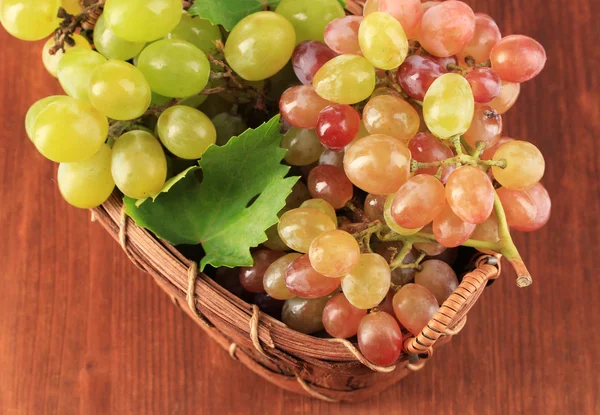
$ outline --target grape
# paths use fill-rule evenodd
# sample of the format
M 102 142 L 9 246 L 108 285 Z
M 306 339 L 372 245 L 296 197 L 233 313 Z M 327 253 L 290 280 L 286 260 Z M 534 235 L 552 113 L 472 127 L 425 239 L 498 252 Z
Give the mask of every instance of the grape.
M 281 143 L 281 147 L 287 150 L 285 157 L 285 161 L 291 165 L 296 166 L 303 166 L 311 164 L 317 161 L 321 155 L 324 149 L 315 131 L 293 127 L 285 135 Z
M 338 55 L 326 45 L 317 41 L 304 41 L 297 45 L 292 56 L 292 63 L 295 74 L 302 84 L 308 85 L 312 85 L 312 81 L 317 71 L 328 61 Z
M 334 104 L 323 109 L 319 115 L 316 130 L 320 140 L 328 149 L 341 150 L 351 143 L 358 133 L 360 128 L 360 115 L 353 107 L 346 105 Z
M 310 245 L 315 238 L 325 232 L 336 229 L 336 223 L 326 214 L 319 210 L 308 208 L 293 209 L 283 214 L 280 219 L 278 226 L 278 231 L 281 238 L 287 246 L 296 251 L 304 253 L 308 252 Z
M 281 116 L 293 126 L 298 128 L 313 129 L 317 127 L 319 114 L 325 108 L 332 103 L 320 97 L 315 91 L 312 86 L 306 85 L 301 86 L 295 86 L 288 89 L 283 93 L 280 99 L 279 105 Z
M 499 95 L 488 104 L 500 114 L 504 114 L 506 112 L 514 105 L 518 98 L 520 93 L 520 83 L 514 83 L 502 82 L 501 89 Z
M 325 330 L 332 336 L 338 338 L 350 338 L 357 334 L 359 325 L 364 316 L 367 314 L 366 310 L 362 310 L 355 307 L 346 299 L 343 293 L 339 293 L 332 297 L 327 303 L 323 311 L 323 315 L 322 319 Z
M 420 119 L 416 110 L 407 102 L 401 98 L 390 95 L 381 95 L 370 99 L 363 111 L 363 120 L 366 128 L 370 134 L 383 134 L 400 139 L 405 144 L 417 134 L 420 124 Z
M 276 299 L 283 300 L 294 298 L 295 294 L 291 293 L 285 284 L 285 272 L 291 263 L 300 257 L 302 254 L 294 253 L 290 253 L 279 258 L 272 262 L 264 273 L 263 282 L 263 287 L 267 294 Z
M 492 49 L 501 39 L 501 33 L 496 23 L 489 15 L 481 13 L 475 13 L 475 30 L 472 38 L 458 54 L 457 56 L 459 64 L 463 65 L 467 57 L 474 59 L 474 63 L 477 64 L 485 62 L 490 58 L 490 53 Z
M 423 15 L 420 25 L 419 39 L 422 47 L 430 53 L 436 56 L 442 57 L 446 57 L 454 55 L 460 52 L 471 40 L 475 31 L 475 17 L 471 8 L 466 4 L 460 1 L 449 0 L 428 9 Z
M 393 308 L 393 297 L 395 293 L 395 290 L 391 289 L 390 289 L 384 300 L 378 306 L 379 310 L 388 314 L 395 318 L 395 314 Z
M 323 98 L 339 104 L 354 104 L 366 99 L 371 95 L 375 88 L 376 81 L 375 76 L 375 68 L 364 58 L 357 55 L 346 54 L 338 56 L 325 63 L 316 74 L 313 80 L 313 85 L 317 93 Z
M 265 313 L 276 319 L 280 320 L 282 315 L 283 305 L 284 307 L 284 301 L 276 299 L 263 292 L 255 294 L 252 302 L 258 306 L 261 312 Z
M 160 191 L 165 183 L 167 172 L 167 166 L 165 154 L 158 140 L 150 133 L 138 130 L 134 130 L 124 134 L 117 139 L 113 147 L 112 168 L 112 175 L 119 190 L 128 197 L 135 199 L 140 199 L 148 197 Z
M 282 257 L 285 253 L 269 250 L 259 250 L 252 253 L 253 265 L 249 267 L 241 267 L 239 271 L 239 279 L 242 286 L 246 291 L 254 293 L 260 293 L 265 291 L 263 284 L 263 278 L 266 272 L 275 261 Z
M 415 283 L 428 289 L 435 297 L 439 305 L 442 305 L 448 298 L 458 287 L 458 279 L 456 274 L 452 268 L 447 264 L 439 260 L 429 260 L 421 263 L 421 270 L 417 271 L 415 275 Z
M 268 239 L 263 244 L 266 248 L 277 251 L 286 251 L 289 249 L 281 239 L 278 233 L 277 225 L 273 225 L 265 231 L 265 233 Z
M 328 24 L 324 32 L 324 41 L 333 51 L 339 54 L 349 54 L 362 55 L 358 38 L 359 28 L 364 17 L 358 16 L 346 16 L 341 18 L 335 19 Z
M 302 298 L 319 298 L 329 294 L 336 290 L 340 285 L 340 278 L 329 278 L 316 271 L 311 265 L 308 254 L 304 254 L 292 262 L 285 271 L 285 284 L 291 293 Z
M 201 106 L 208 98 L 208 95 L 194 95 L 189 97 L 181 99 L 177 104 L 193 108 L 197 108 Z M 244 131 L 243 129 L 242 132 Z
M 532 38 L 522 35 L 512 35 L 503 38 L 495 45 L 491 52 L 491 59 L 492 67 L 504 82 L 522 83 L 532 79 L 540 73 L 544 67 L 546 62 L 546 52 L 542 45 Z
M 26 114 L 25 121 L 26 135 L 33 141 L 33 126 L 36 118 L 40 112 L 50 104 L 58 100 L 64 96 L 57 95 L 55 96 L 49 96 L 41 99 L 36 102 L 31 106 Z
M 306 201 L 311 198 L 310 192 L 307 187 L 302 181 L 298 181 L 294 185 L 290 194 L 286 199 L 286 209 L 291 210 L 289 209 L 294 209 L 299 207 Z
M 394 310 L 397 317 L 403 327 L 416 336 L 421 332 L 437 312 L 439 307 L 437 299 L 429 289 L 417 284 L 407 284 L 400 289 L 395 295 L 393 299 Z
M 542 154 L 537 147 L 530 143 L 518 140 L 514 140 L 501 145 L 494 155 L 493 160 L 497 161 L 502 159 L 506 160 L 506 168 L 492 167 L 492 172 L 495 178 L 502 186 L 515 190 L 521 190 L 526 189 L 534 185 L 540 181 L 544 174 L 545 168 L 545 162 Z
M 521 226 L 514 226 L 515 229 L 521 231 L 529 232 L 537 230 L 544 226 L 549 221 L 551 210 L 551 202 L 550 197 L 547 191 L 541 183 L 538 183 L 524 191 L 530 196 L 537 208 L 537 213 L 535 218 L 528 223 Z
M 118 37 L 131 42 L 149 42 L 164 37 L 180 23 L 182 12 L 182 4 L 180 0 L 155 0 L 151 1 L 143 0 L 106 0 L 104 8 L 104 13 L 107 25 Z
M 454 155 L 451 149 L 430 133 L 419 133 L 409 142 L 408 147 L 414 160 L 425 163 L 440 161 L 453 157 Z M 449 176 L 454 170 L 456 166 L 444 166 L 442 170 L 442 175 L 441 180 L 445 184 Z M 435 175 L 438 169 L 437 167 L 430 167 L 432 168 L 420 169 L 414 174 L 419 175 L 426 174 Z
M 344 151 L 337 151 L 326 149 L 321 155 L 319 159 L 319 165 L 331 165 L 343 169 L 343 165 Z
M 391 277 L 391 273 L 388 262 L 380 255 L 371 253 L 361 254 L 358 264 L 346 275 L 342 279 L 342 290 L 349 302 L 354 306 L 361 309 L 369 309 L 378 305 L 385 297 L 390 287 Z
M 419 40 L 420 34 L 420 28 L 422 20 L 422 18 L 425 12 L 431 8 L 441 3 L 441 1 L 426 1 L 421 3 L 421 18 L 420 18 L 416 28 L 416 40 Z
M 388 95 L 401 98 L 403 99 L 402 95 L 397 91 L 391 88 L 387 87 L 378 86 L 375 90 L 371 95 L 370 99 L 380 96 L 384 95 Z
M 287 19 L 293 26 L 295 30 L 297 43 L 308 40 L 313 40 L 322 42 L 324 39 L 324 30 L 328 23 L 337 18 L 343 17 L 345 13 L 343 8 L 337 0 L 282 0 L 275 11 Z
M 387 226 L 391 228 L 395 232 L 401 235 L 409 236 L 417 233 L 421 230 L 420 226 L 419 228 L 410 229 L 402 227 L 396 223 L 391 214 L 391 209 L 395 196 L 396 195 L 392 194 L 386 197 L 386 201 L 384 207 L 384 220 Z
M 160 115 L 157 125 L 157 132 L 163 145 L 172 153 L 176 156 L 181 158 L 190 160 L 199 159 L 210 145 L 215 144 L 217 135 L 215 127 L 211 120 L 203 113 L 196 109 L 185 106 L 177 105 L 167 109 Z
M 367 194 L 364 204 L 364 212 L 368 219 L 372 221 L 378 220 L 384 223 L 384 207 L 387 196 L 383 195 L 379 195 Z
M 380 12 L 374 12 L 365 17 L 361 23 L 359 30 L 359 43 L 361 51 L 367 60 L 375 67 L 387 70 L 395 69 L 403 63 L 408 53 L 408 42 L 407 37 L 401 24 L 393 17 L 386 13 Z
M 532 197 L 524 190 L 512 190 L 504 187 L 497 190 L 497 193 L 503 206 L 505 212 L 508 225 L 512 228 L 524 228 L 534 221 L 537 216 L 537 207 Z
M 457 216 L 462 220 L 468 223 L 477 224 L 484 222 L 490 215 L 493 208 L 495 195 L 493 186 L 489 178 L 483 171 L 476 167 L 472 166 L 463 166 L 454 171 L 450 176 L 446 185 L 446 197 L 449 205 Z
M 61 0 L 61 5 L 69 14 L 76 15 L 80 13 L 81 13 L 82 9 L 80 2 L 80 0 Z
M 131 120 L 142 116 L 150 105 L 151 97 L 150 87 L 141 71 L 133 65 L 123 61 L 110 61 L 101 65 L 94 70 L 90 79 L 88 97 L 94 107 L 108 117 L 117 120 Z
M 457 247 L 462 244 L 470 238 L 476 228 L 475 224 L 465 222 L 458 217 L 447 204 L 444 210 L 433 222 L 433 233 L 436 240 L 442 245 L 449 248 Z
M 58 98 L 41 110 L 33 122 L 31 130 L 33 133 L 32 140 L 39 152 L 47 158 L 56 162 L 73 162 L 82 161 L 92 156 L 100 150 L 108 135 L 108 120 L 88 103 L 67 96 Z
M 382 255 L 388 264 L 393 260 L 403 247 L 403 242 L 397 241 L 399 242 L 383 242 L 376 248 L 376 253 Z M 391 282 L 399 287 L 413 281 L 415 274 L 415 268 L 397 268 L 391 271 Z M 411 249 L 403 259 L 402 264 L 412 264 L 416 261 L 418 256 L 415 250 Z
M 482 241 L 490 242 L 495 243 L 500 240 L 499 235 L 499 229 L 497 215 L 495 211 L 492 211 L 492 213 L 488 219 L 482 223 L 476 226 L 475 230 L 471 236 L 472 239 Z
M 503 136 L 498 141 L 495 145 L 489 148 L 486 148 L 484 152 L 482 153 L 481 158 L 483 160 L 492 160 L 495 153 L 500 146 L 510 141 L 513 141 L 514 139 L 509 137 Z
M 57 14 L 60 4 L 60 0 L 3 0 L 0 3 L 0 11 L 1 23 L 9 34 L 21 40 L 32 41 L 43 39 L 52 33 L 59 26 L 59 21 Z
M 497 97 L 500 93 L 502 84 L 499 76 L 490 68 L 475 68 L 465 76 L 470 85 L 473 92 L 475 103 L 488 103 Z
M 418 55 L 410 55 L 400 67 L 398 71 L 398 82 L 406 94 L 415 99 L 422 101 L 424 98 L 428 89 L 435 80 L 447 72 L 445 68 L 441 66 L 431 58 Z
M 453 73 L 449 73 L 441 76 L 433 82 L 426 94 L 423 106 L 423 115 L 428 128 L 434 135 L 445 139 L 466 132 L 470 126 L 474 112 L 474 100 L 472 91 L 467 80 L 460 75 Z M 446 3 L 454 2 L 454 0 L 450 0 Z
M 360 249 L 358 243 L 353 236 L 346 232 L 341 230 L 333 230 L 322 234 L 313 240 L 310 246 L 309 253 L 310 264 L 319 273 L 327 277 L 334 278 L 338 278 L 350 272 L 359 261 L 360 253 Z
M 330 297 L 324 297 L 316 299 L 305 299 L 297 297 L 285 301 L 282 312 L 282 321 L 291 329 L 306 334 L 311 334 L 323 330 L 322 316 L 324 308 Z
M 204 89 L 208 82 L 210 71 L 210 64 L 204 52 L 187 42 L 179 40 L 171 40 L 165 39 L 152 43 L 143 50 L 139 57 L 137 65 L 147 79 L 152 91 L 164 96 L 176 98 L 187 97 L 198 94 Z
M 372 13 L 379 11 L 380 3 L 381 0 L 367 0 L 364 5 L 363 12 L 363 16 L 367 16 Z
M 215 55 L 218 51 L 216 43 L 222 40 L 221 32 L 218 26 L 212 24 L 209 20 L 203 19 L 197 16 L 190 16 L 187 12 L 183 12 L 179 24 L 171 31 L 166 36 L 167 39 L 174 39 L 183 40 L 192 44 L 202 51 L 206 54 Z
M 76 207 L 84 209 L 88 209 L 96 207 L 102 204 L 109 198 L 113 191 L 115 186 L 111 173 L 111 166 L 112 150 L 108 145 L 103 144 L 99 151 L 93 156 L 82 161 L 69 163 L 61 163 L 58 168 L 57 179 L 59 189 L 64 199 L 70 204 Z
M 334 166 L 326 165 L 320 165 L 312 169 L 308 178 L 308 188 L 313 198 L 320 198 L 325 200 L 332 205 L 336 209 L 342 209 L 353 196 L 353 185 L 342 170 Z
M 445 191 L 444 187 L 440 181 L 433 176 L 429 175 L 418 175 L 410 179 L 399 189 L 394 198 L 391 208 L 391 213 L 395 222 L 404 228 L 411 229 L 421 228 L 429 223 L 442 212 L 446 202 Z
M 86 49 L 79 48 L 72 50 L 59 61 L 57 69 L 57 76 L 60 83 L 65 92 L 70 96 L 87 101 L 89 84 L 91 76 L 95 69 L 101 65 L 107 62 L 106 58 L 94 51 Z
M 320 211 L 326 214 L 331 218 L 333 222 L 337 224 L 337 219 L 336 212 L 332 205 L 325 200 L 316 198 L 317 199 L 310 199 L 303 202 L 300 206 L 302 208 L 306 208 L 315 209 Z
M 488 105 L 476 104 L 473 119 L 470 127 L 464 134 L 463 136 L 465 140 L 470 146 L 474 148 L 478 142 L 482 142 L 486 144 L 485 148 L 489 148 L 495 145 L 500 138 L 502 130 L 502 116 L 499 114 Z
M 54 37 L 50 37 L 45 43 L 42 50 L 42 60 L 45 68 L 52 76 L 57 77 L 57 67 L 65 52 L 61 49 L 57 50 L 54 55 L 50 54 L 50 49 L 55 46 L 55 41 Z M 91 46 L 87 40 L 82 35 L 75 34 L 71 36 L 75 44 L 71 46 L 65 42 L 64 45 L 65 51 L 69 51 L 71 49 L 76 47 L 91 50 Z
M 372 363 L 382 366 L 389 366 L 396 362 L 402 351 L 402 334 L 399 326 L 395 319 L 390 315 L 384 312 L 374 312 L 367 315 L 362 319 L 358 329 L 358 342 L 361 353 Z
M 407 38 L 413 39 L 417 38 L 419 25 L 422 17 L 422 8 L 420 0 L 380 0 L 379 11 L 387 13 L 400 22 L 406 34 Z
M 426 254 L 426 255 L 430 257 L 434 257 L 439 255 L 446 251 L 446 247 L 436 242 L 429 243 L 415 243 L 414 246 L 415 249 Z M 421 230 L 422 234 L 423 233 L 433 234 L 433 228 L 431 224 Z
M 136 56 L 141 52 L 145 45 L 145 42 L 131 42 L 120 38 L 111 31 L 106 24 L 104 15 L 101 15 L 96 24 L 94 29 L 93 36 L 94 45 L 98 52 L 108 59 L 123 60 L 128 60 Z
M 216 144 L 219 146 L 223 146 L 228 143 L 231 138 L 238 136 L 248 129 L 248 127 L 242 117 L 225 112 L 216 115 L 211 120 L 216 132 Z
M 360 139 L 354 142 L 347 150 L 344 157 L 344 169 L 347 176 L 354 185 L 367 192 L 379 195 L 386 195 L 395 193 L 408 179 L 410 175 L 410 151 L 400 140 L 386 135 L 377 134 Z

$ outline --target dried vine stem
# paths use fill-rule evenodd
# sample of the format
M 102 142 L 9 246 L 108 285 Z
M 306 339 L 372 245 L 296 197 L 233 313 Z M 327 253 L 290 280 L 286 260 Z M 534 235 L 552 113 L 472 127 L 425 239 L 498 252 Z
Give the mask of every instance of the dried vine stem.
M 93 26 L 98 18 L 100 14 L 101 9 L 104 5 L 106 0 L 96 0 L 91 4 L 85 6 L 80 14 L 76 15 L 69 14 L 65 9 L 61 7 L 58 13 L 58 17 L 63 19 L 58 29 L 54 32 L 55 44 L 48 52 L 53 55 L 60 50 L 65 50 L 65 45 L 72 46 L 75 44 L 72 38 L 73 34 L 77 33 L 84 28 L 86 24 Z

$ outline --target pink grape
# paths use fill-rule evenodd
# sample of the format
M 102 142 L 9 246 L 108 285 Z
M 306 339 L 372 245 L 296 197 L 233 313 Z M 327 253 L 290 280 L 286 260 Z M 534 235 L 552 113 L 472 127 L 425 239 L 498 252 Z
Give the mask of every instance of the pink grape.
M 334 104 L 324 108 L 319 115 L 316 128 L 317 135 L 325 147 L 335 150 L 341 150 L 351 143 L 359 131 L 360 125 L 360 114 L 352 107 L 348 105 L 338 104 Z
M 391 315 L 381 312 L 373 312 L 363 317 L 359 326 L 357 336 L 360 351 L 369 361 L 377 365 L 384 366 L 392 365 L 399 357 L 402 351 L 402 334 L 399 326 L 397 322 Z
M 331 293 L 337 289 L 341 283 L 340 278 L 329 278 L 319 273 L 311 266 L 308 254 L 304 254 L 292 262 L 288 267 L 285 273 L 285 283 L 290 292 L 302 298 L 313 299 L 322 297 Z
M 399 253 L 403 246 L 403 242 L 398 241 L 398 242 L 381 242 L 375 251 L 380 255 L 389 263 L 392 261 L 395 256 Z M 414 280 L 415 272 L 415 268 L 397 268 L 391 272 L 391 280 L 393 284 L 402 286 Z M 413 248 L 405 257 L 401 264 L 410 264 L 415 262 L 418 258 L 418 254 Z
M 537 209 L 536 217 L 531 221 L 523 225 L 513 226 L 514 229 L 521 231 L 529 232 L 537 230 L 544 226 L 549 221 L 551 210 L 551 200 L 546 188 L 540 183 L 537 184 L 525 190 L 525 191 L 532 199 Z
M 495 111 L 494 109 L 487 105 L 476 104 L 473 119 L 470 127 L 464 134 L 463 136 L 466 142 L 474 149 L 478 142 L 485 142 L 485 148 L 489 148 L 494 146 L 500 138 L 502 130 L 502 116 Z
M 500 78 L 497 73 L 490 68 L 475 68 L 465 76 L 470 85 L 473 92 L 475 103 L 488 103 L 497 97 L 500 93 L 502 84 Z
M 494 47 L 491 52 L 491 59 L 492 67 L 497 73 L 503 81 L 515 83 L 522 83 L 532 79 L 540 73 L 543 69 L 547 59 L 545 50 L 541 44 L 532 38 L 522 35 L 511 35 L 501 39 Z
M 475 224 L 484 222 L 489 216 L 493 209 L 495 195 L 493 186 L 490 179 L 483 171 L 476 167 L 472 166 L 463 166 L 453 172 L 450 176 L 446 185 L 446 197 L 449 205 L 457 216 L 462 220 L 468 223 Z
M 333 296 L 327 303 L 323 311 L 322 319 L 325 330 L 332 336 L 338 338 L 347 338 L 355 336 L 358 332 L 358 328 L 363 318 L 367 314 L 367 310 L 362 310 L 355 307 L 347 300 L 342 292 Z
M 370 99 L 363 111 L 363 121 L 367 130 L 372 134 L 384 134 L 402 140 L 405 144 L 416 135 L 419 129 L 420 123 L 420 118 L 418 113 L 410 103 L 399 97 L 391 95 L 381 95 Z
M 537 207 L 532 197 L 524 190 L 512 190 L 504 187 L 496 190 L 503 205 L 508 225 L 512 228 L 521 228 L 526 227 L 536 219 L 537 213 Z
M 332 205 L 336 209 L 342 209 L 353 196 L 353 185 L 347 177 L 343 170 L 331 165 L 319 165 L 312 169 L 308 178 L 308 188 L 313 198 L 319 198 L 323 199 Z
M 358 31 L 363 18 L 362 16 L 346 16 L 344 17 L 335 19 L 328 24 L 324 31 L 325 42 L 333 51 L 339 54 L 351 54 L 362 55 L 358 39 Z
M 452 150 L 445 144 L 431 133 L 419 133 L 410 141 L 408 147 L 411 153 L 413 159 L 419 162 L 427 163 L 445 160 L 454 156 Z M 442 170 L 442 183 L 446 183 L 449 176 L 454 170 L 455 166 L 445 166 Z M 432 168 L 421 169 L 416 172 L 417 175 L 425 174 L 434 175 L 437 173 L 438 167 L 430 167 Z
M 472 38 L 457 55 L 459 63 L 461 66 L 465 65 L 465 59 L 468 57 L 474 58 L 476 64 L 486 62 L 490 57 L 490 53 L 492 49 L 501 39 L 501 33 L 496 23 L 489 15 L 481 13 L 475 13 L 475 30 Z
M 408 229 L 415 229 L 425 226 L 441 213 L 446 203 L 445 190 L 441 182 L 433 176 L 429 175 L 417 175 L 410 179 L 399 189 L 394 198 L 391 208 L 391 213 L 394 220 L 398 225 Z
M 421 0 L 380 0 L 379 11 L 388 13 L 401 23 L 408 39 L 413 39 L 417 38 L 419 25 L 422 15 Z
M 292 56 L 292 65 L 296 75 L 302 84 L 307 85 L 312 85 L 312 81 L 317 71 L 328 61 L 338 55 L 326 45 L 317 41 L 304 41 L 297 45 Z
M 447 264 L 439 260 L 427 260 L 421 264 L 421 269 L 415 273 L 415 283 L 424 287 L 430 290 L 436 298 L 439 305 L 442 305 L 455 290 L 458 286 L 458 279 L 456 274 L 452 268 Z
M 343 169 L 343 165 L 344 151 L 337 151 L 326 149 L 321 155 L 319 159 L 319 165 L 331 165 Z
M 372 221 L 378 220 L 384 223 L 384 208 L 387 196 L 383 195 L 378 195 L 368 194 L 365 199 L 364 206 L 364 212 L 368 219 Z
M 282 94 L 279 106 L 282 117 L 295 127 L 305 129 L 313 129 L 317 126 L 318 116 L 323 109 L 332 103 L 322 98 L 317 94 L 312 86 L 308 85 L 291 87 Z
M 496 110 L 499 114 L 503 114 L 509 110 L 516 102 L 519 96 L 520 92 L 520 84 L 516 83 L 502 82 L 501 89 L 499 94 L 496 98 L 489 102 L 488 106 L 489 105 Z
M 497 215 L 495 211 L 493 211 L 489 218 L 484 222 L 476 226 L 475 230 L 471 236 L 471 239 L 482 241 L 495 243 L 499 241 L 499 228 Z
M 433 233 L 437 241 L 442 245 L 448 248 L 453 248 L 459 246 L 469 239 L 477 226 L 474 224 L 466 223 L 457 216 L 450 207 L 449 205 L 446 205 L 443 212 L 433 220 Z
M 466 4 L 460 1 L 452 0 L 448 0 L 427 10 L 423 15 L 420 26 L 419 40 L 424 49 L 435 56 L 446 57 L 454 55 L 461 51 L 473 37 L 475 29 L 475 17 L 471 8 Z
M 421 3 L 421 18 L 416 28 L 417 40 L 419 40 L 420 32 L 420 28 L 422 20 L 422 17 L 425 12 L 431 8 L 441 3 L 441 1 L 426 1 Z
M 399 67 L 397 77 L 402 89 L 412 98 L 422 101 L 427 91 L 435 79 L 447 72 L 445 68 L 440 65 L 431 58 L 418 55 L 412 55 L 407 57 L 403 64 Z
M 395 294 L 395 290 L 394 289 L 390 289 L 388 293 L 382 302 L 378 306 L 380 311 L 388 314 L 395 318 L 396 318 L 395 315 L 393 307 L 393 298 Z
M 254 263 L 251 267 L 242 267 L 239 271 L 239 277 L 240 283 L 245 290 L 250 292 L 257 293 L 264 292 L 263 279 L 265 273 L 271 264 L 279 258 L 286 254 L 282 252 L 269 250 L 260 250 L 253 253 L 252 255 Z
M 407 284 L 400 289 L 395 295 L 393 299 L 394 310 L 396 315 L 402 326 L 414 335 L 418 335 L 434 316 L 439 308 L 437 299 L 429 289 L 417 284 Z
M 429 256 L 436 256 L 442 254 L 447 248 L 440 244 L 436 242 L 430 242 L 428 243 L 415 243 L 414 248 L 419 251 L 426 253 Z M 433 224 L 431 223 L 422 228 L 420 232 L 426 234 L 433 235 Z

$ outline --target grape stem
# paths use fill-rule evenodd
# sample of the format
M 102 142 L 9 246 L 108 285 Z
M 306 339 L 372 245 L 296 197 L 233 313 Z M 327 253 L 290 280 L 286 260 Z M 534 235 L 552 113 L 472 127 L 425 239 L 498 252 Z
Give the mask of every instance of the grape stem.
M 56 54 L 59 50 L 65 51 L 65 44 L 73 47 L 75 43 L 71 36 L 80 31 L 85 23 L 90 19 L 95 19 L 99 8 L 103 7 L 106 0 L 98 0 L 84 8 L 81 13 L 74 15 L 69 14 L 63 7 L 59 8 L 58 15 L 59 18 L 63 19 L 59 26 L 54 33 L 55 45 L 49 49 L 49 53 L 52 55 Z
M 354 15 L 361 16 L 363 15 L 363 6 L 355 1 L 353 0 L 345 0 L 346 6 L 346 10 L 350 13 Z

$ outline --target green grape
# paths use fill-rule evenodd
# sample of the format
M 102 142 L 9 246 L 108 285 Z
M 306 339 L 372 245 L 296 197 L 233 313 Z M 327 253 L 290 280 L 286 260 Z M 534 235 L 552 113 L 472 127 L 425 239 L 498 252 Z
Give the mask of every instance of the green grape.
M 325 148 L 324 148 L 315 131 L 316 130 L 300 129 L 293 126 L 285 135 L 281 143 L 281 147 L 287 150 L 285 157 L 285 161 L 291 165 L 296 166 L 303 166 L 311 164 L 319 160 L 320 157 Z
M 120 38 L 133 42 L 149 42 L 163 37 L 176 27 L 180 21 L 182 12 L 182 0 L 107 0 L 104 8 L 104 12 L 107 26 Z
M 423 113 L 426 124 L 430 131 L 435 135 L 443 139 L 447 139 L 453 136 L 465 133 L 470 127 L 474 114 L 474 99 L 472 90 L 467 80 L 461 75 L 454 73 L 449 73 L 441 76 L 434 81 L 426 93 L 423 105 Z
M 93 106 L 108 117 L 117 120 L 131 120 L 139 117 L 144 114 L 150 104 L 151 98 L 150 86 L 139 69 L 125 61 L 110 61 L 96 68 L 90 79 L 88 97 Z
M 226 113 L 221 113 L 212 118 L 212 121 L 216 129 L 217 138 L 216 143 L 217 145 L 222 146 L 228 143 L 231 138 L 239 135 L 247 129 L 248 127 L 243 119 L 239 116 Z
M 279 235 L 284 243 L 295 251 L 304 253 L 308 252 L 310 245 L 315 238 L 325 232 L 336 229 L 336 223 L 326 214 L 319 210 L 307 208 L 293 209 L 283 214 L 278 225 L 278 229 Z
M 341 18 L 345 16 L 344 10 L 338 0 L 282 0 L 276 9 L 275 12 L 286 18 L 294 27 L 296 35 L 296 42 L 299 43 L 303 41 L 312 40 L 324 42 L 324 35 L 325 27 L 333 20 L 337 18 Z
M 32 129 L 33 133 L 32 140 L 42 155 L 55 162 L 73 162 L 85 160 L 95 154 L 102 146 L 108 135 L 108 119 L 88 103 L 74 98 L 65 96 L 58 98 L 41 110 L 33 122 Z
M 60 0 L 2 0 L 0 3 L 0 12 L 1 22 L 7 32 L 18 39 L 29 41 L 33 41 L 42 39 L 50 35 L 59 25 L 59 21 L 57 14 L 60 4 Z
M 26 115 L 25 120 L 25 126 L 27 135 L 32 141 L 33 135 L 33 125 L 38 114 L 45 108 L 50 104 L 54 102 L 64 96 L 57 95 L 55 96 L 50 96 L 39 100 L 30 107 Z
M 58 168 L 57 179 L 59 189 L 64 199 L 70 204 L 78 208 L 87 209 L 97 207 L 106 201 L 114 190 L 115 184 L 111 174 L 112 149 L 107 144 L 103 144 L 99 151 L 91 157 L 79 162 L 61 163 Z
M 222 40 L 222 36 L 219 27 L 213 24 L 208 20 L 191 16 L 187 12 L 183 12 L 180 23 L 170 32 L 166 36 L 167 39 L 176 39 L 186 41 L 194 45 L 205 53 L 213 56 L 218 50 L 215 42 Z
M 167 97 L 165 97 L 159 94 L 152 92 L 151 95 L 151 104 L 162 106 L 172 101 L 174 99 Z
M 105 58 L 95 51 L 84 49 L 74 49 L 63 56 L 58 65 L 57 72 L 59 82 L 66 93 L 70 96 L 83 100 L 88 100 L 88 92 L 89 82 L 92 74 L 97 67 L 107 62 Z
M 160 115 L 157 125 L 157 132 L 164 146 L 172 153 L 176 156 L 185 159 L 199 159 L 209 146 L 216 143 L 217 132 L 213 123 L 205 114 L 198 110 L 190 107 L 177 105 L 169 108 Z
M 313 85 L 318 95 L 330 101 L 341 104 L 355 104 L 368 98 L 373 93 L 376 83 L 375 68 L 364 57 L 356 55 L 341 55 L 332 59 L 324 64 L 315 75 L 313 81 Z
M 408 39 L 400 23 L 393 17 L 387 13 L 379 12 L 369 14 L 360 24 L 359 33 L 359 42 L 361 50 L 368 61 L 375 67 L 387 70 L 398 68 L 404 61 L 408 53 Z
M 318 210 L 328 215 L 336 225 L 338 223 L 336 212 L 332 205 L 328 202 L 323 199 L 317 199 L 310 199 L 303 202 L 300 206 L 300 208 L 309 208 Z
M 113 147 L 112 164 L 111 170 L 114 181 L 123 194 L 134 199 L 146 198 L 160 191 L 165 183 L 167 172 L 167 164 L 165 155 L 159 141 L 151 134 L 144 131 L 136 130 L 126 133 L 117 139 Z
M 54 55 L 50 54 L 50 49 L 55 45 L 55 41 L 54 37 L 50 37 L 45 43 L 42 50 L 42 60 L 46 69 L 52 76 L 57 77 L 57 71 L 58 65 L 65 53 L 60 48 Z M 75 46 L 69 46 L 65 41 L 65 51 L 75 48 L 82 48 L 91 50 L 91 46 L 87 39 L 80 35 L 75 34 L 71 37 L 75 41 Z
M 150 44 L 140 54 L 137 65 L 148 81 L 153 92 L 168 97 L 181 98 L 199 94 L 204 89 L 208 82 L 210 73 L 210 65 L 205 53 L 186 41 L 165 39 Z
M 64 9 L 70 14 L 75 15 L 81 13 L 82 9 L 80 2 L 80 0 L 61 0 L 61 4 Z
M 128 60 L 136 56 L 141 52 L 145 45 L 145 42 L 131 42 L 120 38 L 109 29 L 106 24 L 104 15 L 101 15 L 96 24 L 94 29 L 93 36 L 94 45 L 97 51 L 107 58 L 109 59 L 124 60 Z
M 241 20 L 232 30 L 226 43 L 224 51 L 226 60 L 234 71 L 244 79 L 250 81 L 257 81 L 267 79 L 281 70 L 291 58 L 296 42 L 296 36 L 292 24 L 280 15 L 269 11 L 253 13 Z
M 285 272 L 289 265 L 301 256 L 301 254 L 295 253 L 290 253 L 275 260 L 267 269 L 264 274 L 263 281 L 263 285 L 266 292 L 272 297 L 279 300 L 287 300 L 295 297 L 295 294 L 291 293 L 285 283 Z
M 185 98 L 181 99 L 178 103 L 178 105 L 189 106 L 187 107 L 197 108 L 201 106 L 208 98 L 208 95 L 192 95 L 192 96 Z

